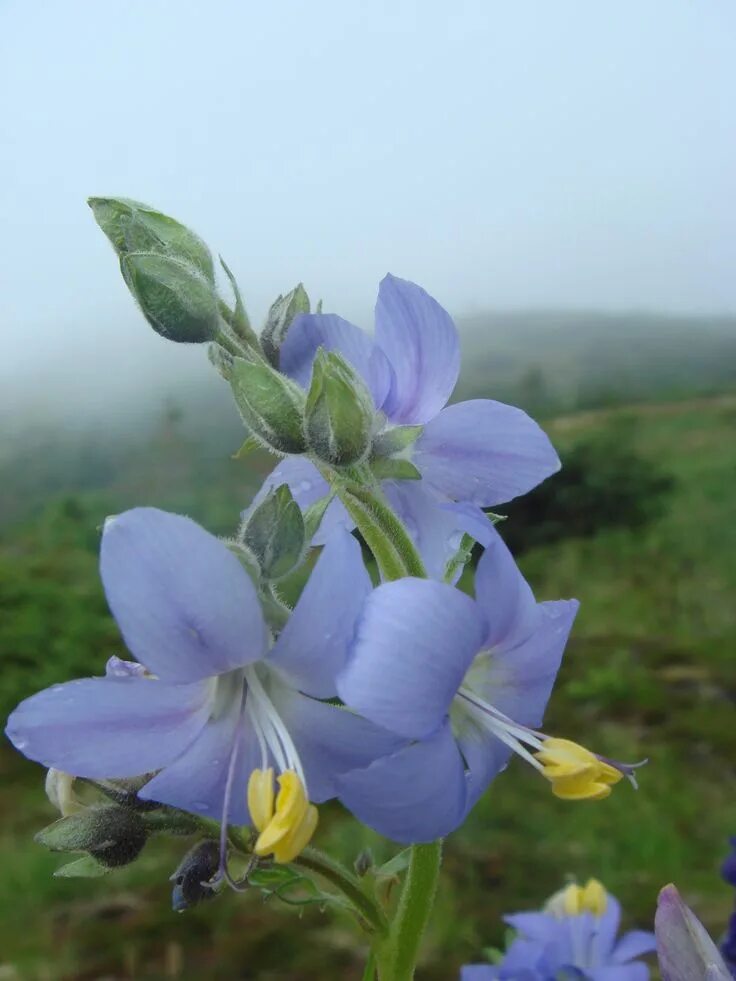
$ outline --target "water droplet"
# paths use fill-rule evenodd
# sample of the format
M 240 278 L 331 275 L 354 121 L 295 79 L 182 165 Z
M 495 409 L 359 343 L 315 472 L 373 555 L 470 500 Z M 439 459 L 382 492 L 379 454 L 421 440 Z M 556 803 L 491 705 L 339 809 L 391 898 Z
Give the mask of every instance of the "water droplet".
M 407 531 L 412 538 L 416 540 L 418 537 L 419 532 L 415 521 L 412 518 L 408 517 L 404 519 L 404 524 Z
M 463 535 L 463 531 L 456 531 L 450 535 L 448 541 L 448 545 L 451 550 L 456 551 L 460 546 L 462 541 Z
M 52 686 L 51 691 L 56 692 L 61 691 L 66 687 L 62 684 L 57 684 Z
M 199 801 L 194 801 L 191 806 L 196 811 L 205 811 L 205 812 L 210 810 L 210 806 L 207 802 Z
M 218 759 L 214 759 L 210 761 L 210 765 L 214 767 L 220 765 L 220 760 Z
M 15 738 L 14 743 L 16 749 L 22 752 L 28 745 L 28 740 L 24 738 Z
M 312 482 L 308 480 L 302 480 L 297 486 L 297 491 L 304 493 L 308 492 L 312 487 Z

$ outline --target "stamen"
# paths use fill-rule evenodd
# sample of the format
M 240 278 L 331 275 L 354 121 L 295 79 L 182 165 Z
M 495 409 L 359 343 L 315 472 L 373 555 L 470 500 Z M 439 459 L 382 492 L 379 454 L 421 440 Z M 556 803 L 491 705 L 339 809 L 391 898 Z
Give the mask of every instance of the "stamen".
M 569 800 L 602 799 L 610 795 L 612 786 L 626 776 L 636 789 L 637 783 L 633 770 L 647 762 L 632 764 L 620 763 L 595 754 L 571 740 L 552 737 L 517 723 L 493 707 L 467 687 L 461 687 L 457 695 L 468 705 L 466 711 L 488 731 L 542 773 L 552 784 L 553 793 L 560 798 Z M 532 748 L 533 754 L 527 750 L 526 746 Z
M 293 860 L 311 840 L 318 823 L 318 809 L 309 803 L 303 783 L 297 773 L 291 770 L 281 773 L 277 779 L 280 787 L 276 800 L 274 813 L 273 800 L 272 771 L 254 770 L 249 781 L 248 800 L 252 819 L 260 833 L 254 847 L 255 854 L 261 856 L 273 855 L 276 862 L 287 863 Z

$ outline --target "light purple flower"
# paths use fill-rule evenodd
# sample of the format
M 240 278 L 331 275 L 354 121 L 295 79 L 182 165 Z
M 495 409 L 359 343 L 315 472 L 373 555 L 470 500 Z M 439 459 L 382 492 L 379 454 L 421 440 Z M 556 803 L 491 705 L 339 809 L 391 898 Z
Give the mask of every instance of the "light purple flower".
M 668 885 L 660 891 L 655 919 L 655 928 L 658 958 L 663 981 L 731 981 L 732 976 L 715 944 L 695 915 L 683 901 L 674 885 Z
M 455 829 L 515 750 L 540 770 L 544 769 L 524 746 L 540 749 L 543 737 L 529 728 L 540 724 L 578 606 L 577 600 L 537 603 L 499 535 L 491 529 L 492 539 L 477 567 L 475 601 L 448 584 L 411 577 L 378 586 L 366 599 L 347 666 L 338 677 L 337 689 L 343 700 L 373 722 L 412 742 L 395 753 L 338 777 L 341 800 L 365 823 L 388 837 L 404 842 L 430 841 Z
M 383 486 L 390 501 L 413 535 L 433 578 L 441 578 L 463 532 L 469 532 L 485 545 L 491 539 L 479 508 L 497 505 L 525 493 L 559 469 L 559 460 L 545 433 L 521 410 L 495 401 L 479 399 L 446 406 L 458 379 L 460 360 L 458 333 L 448 313 L 420 287 L 389 275 L 381 282 L 376 306 L 374 339 L 337 315 L 302 315 L 293 322 L 280 353 L 280 369 L 307 388 L 317 348 L 340 352 L 364 378 L 373 397 L 377 414 L 377 428 L 385 432 L 399 426 L 421 426 L 407 456 L 421 474 L 422 480 L 385 480 Z M 256 501 L 272 487 L 286 482 L 303 509 L 328 493 L 328 487 L 312 463 L 301 456 L 283 460 L 267 479 Z M 353 525 L 342 505 L 334 500 L 324 518 L 320 535 L 327 536 L 335 524 Z M 451 502 L 464 502 L 466 509 L 447 508 Z
M 106 676 L 55 685 L 22 702 L 10 716 L 6 732 L 16 747 L 30 758 L 78 777 L 121 778 L 156 772 L 139 796 L 206 816 L 221 817 L 229 772 L 233 791 L 229 819 L 240 824 L 247 822 L 246 786 L 254 768 L 295 769 L 314 803 L 336 796 L 336 775 L 355 766 L 365 766 L 377 755 L 396 748 L 397 739 L 349 711 L 322 701 L 336 695 L 335 678 L 342 666 L 360 607 L 371 588 L 357 542 L 347 532 L 336 532 L 321 555 L 293 613 L 273 646 L 253 583 L 228 547 L 187 518 L 149 508 L 136 508 L 106 521 L 101 550 L 101 573 L 108 603 L 136 664 L 115 658 L 109 663 Z
M 639 958 L 655 949 L 654 933 L 642 931 L 631 931 L 617 939 L 621 913 L 620 903 L 610 894 L 606 894 L 605 908 L 599 913 L 588 911 L 567 915 L 549 907 L 545 911 L 520 913 L 508 916 L 504 919 L 517 933 L 501 962 L 495 965 L 468 965 L 461 970 L 460 981 L 571 981 L 576 978 L 587 981 L 646 981 L 650 976 L 649 968 Z

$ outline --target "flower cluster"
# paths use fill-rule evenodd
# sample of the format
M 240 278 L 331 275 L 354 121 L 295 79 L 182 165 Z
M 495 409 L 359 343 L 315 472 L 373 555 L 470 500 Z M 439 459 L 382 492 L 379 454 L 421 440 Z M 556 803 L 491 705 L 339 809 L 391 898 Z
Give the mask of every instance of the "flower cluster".
M 590 879 L 585 886 L 571 884 L 551 897 L 542 911 L 512 914 L 504 919 L 517 933 L 502 959 L 494 965 L 470 965 L 462 969 L 460 981 L 556 981 L 575 978 L 590 981 L 647 981 L 650 975 L 648 967 L 639 958 L 655 949 L 655 938 L 652 932 L 632 931 L 618 937 L 621 914 L 620 903 L 596 880 Z

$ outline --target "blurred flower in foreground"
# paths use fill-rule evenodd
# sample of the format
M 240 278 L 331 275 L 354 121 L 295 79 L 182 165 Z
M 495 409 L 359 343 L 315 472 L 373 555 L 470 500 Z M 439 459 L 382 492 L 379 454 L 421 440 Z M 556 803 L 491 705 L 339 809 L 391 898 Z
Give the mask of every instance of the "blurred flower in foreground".
M 660 891 L 655 919 L 655 928 L 658 958 L 663 981 L 732 981 L 732 976 L 715 945 L 698 919 L 683 901 L 674 885 L 668 885 Z
M 726 934 L 721 945 L 721 951 L 735 979 L 736 977 L 736 908 L 730 917 Z M 721 870 L 722 875 L 727 883 L 736 888 L 736 837 L 732 837 L 730 841 L 731 851 L 723 863 Z
M 324 701 L 335 696 L 335 676 L 343 664 L 361 602 L 371 587 L 356 539 L 339 529 L 323 552 L 291 616 L 273 647 L 253 583 L 230 548 L 187 518 L 150 508 L 137 508 L 106 521 L 101 548 L 101 573 L 109 606 L 138 665 L 115 659 L 105 677 L 83 679 L 53 686 L 22 702 L 10 716 L 6 733 L 20 752 L 65 774 L 98 779 L 157 773 L 139 792 L 139 797 L 210 817 L 241 824 L 249 820 L 261 833 L 254 850 L 287 863 L 306 845 L 317 823 L 313 805 L 336 795 L 335 778 L 343 770 L 366 765 L 378 754 L 394 750 L 398 740 L 353 713 Z M 53 774 L 48 792 L 62 804 L 70 797 L 71 779 Z M 274 794 L 274 773 L 281 790 Z
M 592 879 L 583 887 L 572 884 L 553 896 L 542 912 L 520 913 L 508 916 L 504 919 L 518 933 L 501 961 L 493 965 L 469 965 L 461 969 L 461 981 L 572 981 L 577 978 L 592 981 L 647 981 L 650 975 L 648 967 L 637 958 L 654 950 L 655 938 L 651 932 L 631 931 L 617 940 L 621 911 L 619 902 L 596 880 Z
M 280 352 L 279 369 L 308 390 L 318 350 L 339 353 L 365 382 L 375 410 L 374 437 L 369 461 L 392 504 L 416 542 L 431 575 L 442 579 L 446 562 L 464 531 L 485 544 L 485 520 L 480 509 L 502 503 L 527 492 L 560 468 L 559 458 L 543 430 L 523 410 L 495 401 L 480 398 L 446 406 L 460 373 L 460 351 L 457 330 L 448 313 L 419 286 L 388 274 L 380 284 L 376 309 L 375 338 L 334 314 L 301 314 L 291 324 Z M 302 509 L 328 494 L 329 488 L 313 463 L 301 456 L 280 462 L 259 494 L 286 482 Z M 331 502 L 316 542 L 321 542 L 335 523 L 353 526 L 341 502 Z

